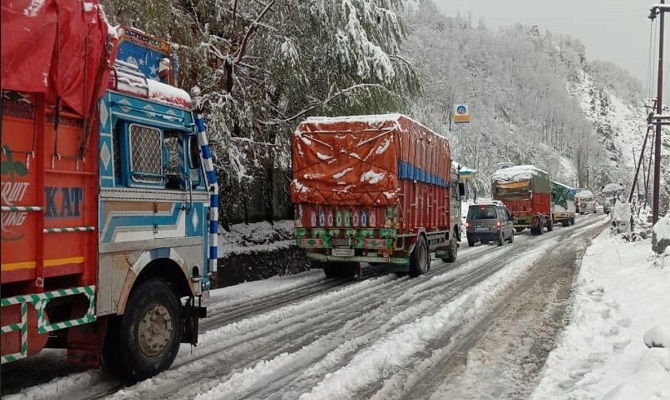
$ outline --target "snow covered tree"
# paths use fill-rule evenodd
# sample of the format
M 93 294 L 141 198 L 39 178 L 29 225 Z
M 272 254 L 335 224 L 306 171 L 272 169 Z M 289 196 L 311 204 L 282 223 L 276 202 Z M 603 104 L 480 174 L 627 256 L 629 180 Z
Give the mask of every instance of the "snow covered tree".
M 298 0 L 239 1 L 235 0 L 177 0 L 170 3 L 151 1 L 108 0 L 117 20 L 130 23 L 153 34 L 169 38 L 181 45 L 183 68 L 189 72 L 182 83 L 185 87 L 197 84 L 202 91 L 210 139 L 215 147 L 217 165 L 225 193 L 235 193 L 234 197 L 222 199 L 229 215 L 240 213 L 228 205 L 249 206 L 250 181 L 260 177 L 260 185 L 270 190 L 289 186 L 274 183 L 274 173 L 290 166 L 289 146 L 290 135 L 301 118 L 314 114 L 325 115 L 392 112 L 407 110 L 410 95 L 418 92 L 418 80 L 412 67 L 400 56 L 400 46 L 406 31 L 397 13 L 403 6 L 402 0 L 319 0 L 307 2 Z M 272 193 L 265 193 L 265 219 L 272 220 L 274 201 Z M 151 16 L 151 21 L 129 17 L 137 14 Z M 251 218 L 245 208 L 245 219 Z

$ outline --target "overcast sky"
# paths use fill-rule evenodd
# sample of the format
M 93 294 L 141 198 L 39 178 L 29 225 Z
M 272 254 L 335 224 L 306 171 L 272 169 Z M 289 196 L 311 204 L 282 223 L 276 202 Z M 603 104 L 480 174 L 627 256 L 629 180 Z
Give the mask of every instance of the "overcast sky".
M 629 71 L 632 75 L 640 79 L 645 89 L 647 88 L 649 71 L 650 21 L 647 17 L 650 5 L 661 1 L 641 0 L 433 0 L 446 16 L 455 16 L 459 11 L 464 18 L 470 12 L 475 26 L 481 17 L 488 28 L 495 29 L 500 26 L 509 26 L 518 22 L 527 25 L 538 25 L 543 33 L 546 28 L 553 33 L 566 34 L 578 39 L 585 45 L 588 60 L 592 61 L 597 59 L 610 61 Z M 665 60 L 670 59 L 670 24 L 666 24 L 666 40 Z M 658 59 L 658 46 L 653 51 L 655 66 Z M 670 23 L 670 15 L 666 15 L 666 21 Z

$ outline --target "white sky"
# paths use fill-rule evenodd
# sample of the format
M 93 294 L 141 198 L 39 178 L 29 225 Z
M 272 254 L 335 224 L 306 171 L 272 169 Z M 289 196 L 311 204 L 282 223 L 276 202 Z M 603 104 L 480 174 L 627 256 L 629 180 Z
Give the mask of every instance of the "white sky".
M 455 16 L 459 11 L 464 18 L 471 12 L 473 25 L 482 17 L 487 28 L 496 29 L 500 26 L 509 26 L 518 22 L 527 25 L 538 25 L 543 33 L 546 28 L 553 33 L 569 35 L 580 40 L 585 45 L 588 60 L 603 60 L 610 61 L 627 70 L 641 81 L 645 90 L 648 84 L 650 33 L 651 22 L 647 17 L 650 4 L 661 1 L 642 0 L 485 0 L 433 0 L 446 16 Z M 666 28 L 666 61 L 670 55 L 668 33 L 670 29 L 669 24 Z M 657 63 L 658 47 L 653 50 L 654 63 Z

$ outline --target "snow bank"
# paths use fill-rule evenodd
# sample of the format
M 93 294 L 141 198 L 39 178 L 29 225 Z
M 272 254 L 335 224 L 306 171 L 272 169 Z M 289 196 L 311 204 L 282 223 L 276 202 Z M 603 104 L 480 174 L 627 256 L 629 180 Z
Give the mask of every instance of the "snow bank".
M 605 230 L 594 242 L 584 256 L 571 301 L 570 322 L 546 362 L 540 383 L 531 397 L 532 400 L 589 399 L 625 400 L 634 399 L 670 399 L 670 348 L 648 348 L 646 342 L 654 343 L 658 340 L 665 344 L 669 343 L 670 320 L 668 316 L 670 269 L 657 267 L 648 240 L 637 242 L 623 242 L 618 236 L 610 236 Z

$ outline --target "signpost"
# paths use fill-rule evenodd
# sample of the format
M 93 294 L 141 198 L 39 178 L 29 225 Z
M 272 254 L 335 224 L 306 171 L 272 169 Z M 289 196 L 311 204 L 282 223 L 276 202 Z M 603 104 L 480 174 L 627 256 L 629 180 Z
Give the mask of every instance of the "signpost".
M 469 109 L 467 104 L 456 104 L 454 108 L 454 118 L 453 118 L 455 123 L 469 123 L 470 121 L 470 116 Z

